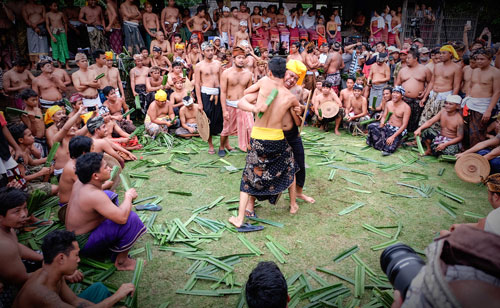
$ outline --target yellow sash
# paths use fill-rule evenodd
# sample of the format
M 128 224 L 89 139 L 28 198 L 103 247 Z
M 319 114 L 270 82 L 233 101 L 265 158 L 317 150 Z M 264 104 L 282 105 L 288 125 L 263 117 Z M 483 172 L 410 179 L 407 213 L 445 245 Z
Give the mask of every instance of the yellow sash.
M 255 139 L 266 140 L 280 140 L 284 139 L 284 134 L 282 129 L 268 128 L 259 127 L 253 126 L 251 134 L 251 138 Z

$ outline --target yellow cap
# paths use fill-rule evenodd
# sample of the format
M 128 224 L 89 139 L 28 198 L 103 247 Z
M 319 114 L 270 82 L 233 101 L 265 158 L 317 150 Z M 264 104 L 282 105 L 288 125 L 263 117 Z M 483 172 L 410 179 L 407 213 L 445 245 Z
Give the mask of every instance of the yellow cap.
M 60 106 L 56 105 L 51 107 L 46 111 L 44 118 L 44 123 L 47 125 L 53 122 L 52 117 L 57 111 L 62 110 L 62 109 Z
M 440 51 L 446 51 L 450 52 L 453 56 L 454 58 L 458 60 L 459 58 L 458 54 L 457 53 L 452 45 L 445 45 L 440 48 Z
M 82 115 L 79 116 L 82 118 L 82 119 L 85 125 L 89 119 L 92 118 L 93 114 L 93 111 L 90 112 L 86 113 Z
M 303 82 L 306 75 L 307 69 L 307 68 L 301 61 L 292 59 L 287 62 L 286 66 L 287 70 L 289 70 L 293 72 L 299 76 L 299 78 L 297 82 L 297 85 L 301 86 Z
M 106 51 L 105 54 L 106 60 L 113 60 L 113 52 L 111 51 Z
M 185 47 L 184 43 L 176 43 L 175 45 L 175 49 L 184 49 Z
M 167 99 L 167 94 L 166 92 L 162 90 L 158 90 L 155 94 L 155 100 L 160 101 L 166 101 Z

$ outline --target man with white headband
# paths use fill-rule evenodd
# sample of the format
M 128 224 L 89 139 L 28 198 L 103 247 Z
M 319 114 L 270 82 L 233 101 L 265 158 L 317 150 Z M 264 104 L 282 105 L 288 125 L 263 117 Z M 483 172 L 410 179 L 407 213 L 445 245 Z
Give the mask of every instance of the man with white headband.
M 183 105 L 179 111 L 179 115 L 181 127 L 177 128 L 175 132 L 176 135 L 181 137 L 188 138 L 196 136 L 199 136 L 197 123 L 196 120 L 196 116 L 199 111 L 199 105 L 194 103 L 193 97 L 187 96 L 183 98 Z
M 235 42 L 234 46 L 239 46 L 239 43 L 243 41 L 245 41 L 249 42 L 250 40 L 249 35 L 247 32 L 247 30 L 248 24 L 246 20 L 241 20 L 239 24 L 238 30 L 237 32 L 233 34 L 234 38 L 234 42 Z

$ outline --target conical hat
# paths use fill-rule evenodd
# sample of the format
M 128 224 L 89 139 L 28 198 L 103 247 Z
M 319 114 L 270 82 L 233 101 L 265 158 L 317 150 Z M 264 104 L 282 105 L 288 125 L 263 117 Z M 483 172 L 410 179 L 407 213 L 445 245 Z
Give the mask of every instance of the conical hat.
M 490 172 L 490 165 L 487 159 L 482 156 L 478 154 L 472 153 L 462 155 L 456 162 L 455 165 L 455 172 L 459 178 L 466 182 L 474 183 L 478 183 L 486 179 Z
M 196 118 L 197 124 L 197 128 L 201 138 L 205 141 L 208 141 L 210 134 L 210 130 L 209 121 L 204 111 L 198 111 L 197 114 Z
M 321 109 L 323 118 L 332 118 L 336 116 L 338 114 L 339 110 L 339 105 L 332 101 L 327 101 L 320 104 L 319 109 Z

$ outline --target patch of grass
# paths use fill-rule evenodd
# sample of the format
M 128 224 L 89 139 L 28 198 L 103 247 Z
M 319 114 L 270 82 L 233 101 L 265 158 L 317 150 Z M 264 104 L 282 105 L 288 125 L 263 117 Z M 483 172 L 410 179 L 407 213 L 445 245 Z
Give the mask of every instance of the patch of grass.
M 243 258 L 235 265 L 234 281 L 244 285 L 252 269 L 261 261 L 277 261 L 266 246 L 266 235 L 270 235 L 290 251 L 285 264 L 278 265 L 287 278 L 296 273 L 323 267 L 353 279 L 356 266 L 350 257 L 334 264 L 333 257 L 356 244 L 360 249 L 356 254 L 371 268 L 382 276 L 378 260 L 382 250 L 372 251 L 370 247 L 388 240 L 364 229 L 362 223 L 378 226 L 397 225 L 399 221 L 404 225 L 397 240 L 418 249 L 424 249 L 441 229 L 448 229 L 452 223 L 470 222 L 475 220 L 462 215 L 466 211 L 486 215 L 491 209 L 487 199 L 486 190 L 474 184 L 465 183 L 456 177 L 452 164 L 428 157 L 390 172 L 383 172 L 377 163 L 355 163 L 364 161 L 352 153 L 388 165 L 401 163 L 400 155 L 410 161 L 414 152 L 407 149 L 400 149 L 392 156 L 382 157 L 380 152 L 373 149 L 365 149 L 365 139 L 344 134 L 340 136 L 318 132 L 316 128 L 305 128 L 304 140 L 322 136 L 326 137 L 318 141 L 326 146 L 310 146 L 306 151 L 307 175 L 305 193 L 317 199 L 315 204 L 309 204 L 299 201 L 300 211 L 295 215 L 289 215 L 289 200 L 282 198 L 275 207 L 265 201 L 257 210 L 258 217 L 284 223 L 284 229 L 266 225 L 263 231 L 244 235 L 265 254 Z M 200 148 L 201 154 L 189 155 L 191 159 L 187 165 L 174 160 L 172 166 L 179 169 L 209 175 L 205 177 L 177 174 L 165 167 L 158 167 L 147 173 L 150 177 L 137 191 L 140 198 L 156 195 L 164 198 L 160 204 L 163 208 L 156 218 L 156 225 L 177 218 L 184 222 L 191 216 L 194 209 L 209 204 L 223 194 L 226 200 L 239 196 L 241 171 L 231 173 L 222 168 L 210 168 L 192 167 L 198 163 L 216 159 L 216 155 L 209 155 L 208 145 Z M 239 295 L 228 295 L 219 297 L 193 296 L 176 294 L 175 290 L 182 289 L 190 277 L 186 272 L 193 262 L 152 246 L 153 259 L 145 265 L 138 290 L 138 307 L 157 307 L 168 301 L 172 307 L 236 307 Z M 395 184 L 403 182 L 418 186 L 422 184 L 442 187 L 465 198 L 465 204 L 455 203 L 457 218 L 453 218 L 435 205 L 441 195 L 435 193 L 429 198 L 403 198 L 380 193 L 384 190 L 405 195 L 416 195 L 414 190 Z M 249 252 L 236 235 L 225 230 L 220 239 L 199 246 L 217 256 Z M 373 177 L 338 169 L 333 181 L 328 181 L 331 168 L 326 165 L 315 165 L 329 159 L 310 155 L 323 149 L 326 156 L 334 155 L 335 165 L 372 172 Z M 201 217 L 226 221 L 231 215 L 224 204 L 200 214 Z M 117 287 L 122 283 L 131 281 L 133 272 L 116 272 L 106 282 Z M 245 166 L 245 153 L 235 152 L 223 158 L 237 168 Z M 364 206 L 344 216 L 339 216 L 338 212 L 356 202 L 365 202 Z M 429 180 L 404 182 L 409 175 L 402 172 L 413 172 L 427 175 Z M 351 191 L 345 187 L 362 188 L 346 181 L 342 177 L 358 182 L 372 194 L 362 194 Z M 147 233 L 136 244 L 133 249 L 143 247 L 153 239 Z M 330 283 L 342 282 L 337 277 L 318 272 L 319 276 Z M 209 289 L 213 282 L 196 282 L 193 290 Z M 192 196 L 168 194 L 168 190 L 192 192 Z M 170 157 L 170 153 L 148 157 L 163 161 Z M 361 304 L 369 302 L 371 292 L 365 292 Z M 314 280 L 309 279 L 314 289 L 321 286 Z M 140 174 L 149 168 L 142 167 L 133 171 Z M 397 229 L 382 229 L 393 236 Z M 441 167 L 447 171 L 441 176 L 436 175 Z M 231 144 L 236 145 L 236 137 L 230 137 Z M 344 283 L 349 288 L 354 295 L 354 286 Z M 134 257 L 147 258 L 145 252 Z M 125 171 L 131 167 L 136 163 L 128 163 Z M 344 304 L 351 300 L 351 296 L 345 299 Z M 220 272 L 215 274 L 220 278 L 224 275 Z M 218 145 L 218 138 L 214 138 L 214 143 Z M 174 246 L 185 247 L 182 243 Z M 304 306 L 305 300 L 298 305 Z M 119 192 L 123 197 L 123 188 Z

